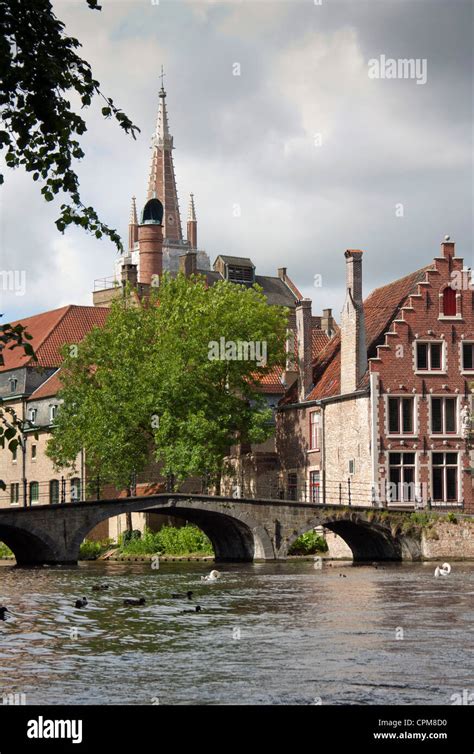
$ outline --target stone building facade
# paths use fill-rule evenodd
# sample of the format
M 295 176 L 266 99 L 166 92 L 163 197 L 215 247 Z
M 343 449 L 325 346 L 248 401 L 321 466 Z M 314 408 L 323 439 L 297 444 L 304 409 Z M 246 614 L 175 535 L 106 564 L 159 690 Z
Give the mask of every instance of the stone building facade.
M 295 486 L 297 499 L 317 496 L 327 502 L 375 504 L 409 508 L 423 507 L 474 512 L 472 476 L 471 420 L 474 379 L 474 288 L 471 272 L 455 254 L 455 244 L 447 236 L 441 245 L 441 253 L 427 266 L 375 291 L 362 302 L 362 251 L 346 251 L 346 297 L 342 313 L 340 331 L 318 355 L 312 365 L 312 384 L 303 401 L 293 385 L 282 400 L 277 417 L 277 441 L 283 484 Z M 317 453 L 313 450 L 316 435 L 318 448 Z

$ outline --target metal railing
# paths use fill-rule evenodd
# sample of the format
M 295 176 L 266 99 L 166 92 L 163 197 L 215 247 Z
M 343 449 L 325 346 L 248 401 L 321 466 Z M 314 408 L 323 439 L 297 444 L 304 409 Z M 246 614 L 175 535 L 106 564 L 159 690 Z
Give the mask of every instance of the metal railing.
M 60 477 L 46 481 L 26 480 L 26 506 L 72 503 L 84 501 L 111 500 L 120 497 L 146 496 L 167 492 L 178 492 L 193 495 L 203 495 L 241 499 L 269 500 L 317 504 L 415 510 L 464 510 L 464 503 L 457 501 L 433 501 L 425 495 L 425 499 L 402 486 L 393 495 L 393 486 L 386 485 L 376 488 L 370 483 L 360 482 L 349 477 L 341 481 L 328 480 L 315 483 L 307 482 L 285 483 L 278 479 L 268 480 L 224 479 L 219 496 L 214 487 L 204 478 L 195 478 L 178 485 L 171 476 L 166 478 L 156 475 L 133 474 L 128 489 L 118 490 L 110 480 L 99 476 L 87 479 L 83 486 L 78 477 Z M 24 481 L 7 484 L 7 490 L 0 492 L 0 507 L 15 506 L 24 507 Z

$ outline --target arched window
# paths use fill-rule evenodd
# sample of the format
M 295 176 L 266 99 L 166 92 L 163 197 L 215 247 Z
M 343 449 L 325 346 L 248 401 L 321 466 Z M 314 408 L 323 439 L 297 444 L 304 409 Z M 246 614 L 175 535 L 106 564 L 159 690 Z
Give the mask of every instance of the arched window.
M 456 316 L 457 312 L 456 301 L 456 291 L 452 288 L 448 286 L 444 289 L 443 294 L 443 316 Z
M 50 504 L 59 504 L 59 480 L 50 480 L 49 485 L 49 500 Z
M 81 500 L 81 482 L 80 478 L 76 477 L 71 479 L 70 488 L 70 494 L 71 502 L 77 502 Z
M 29 491 L 30 505 L 34 503 L 38 503 L 39 501 L 39 483 L 36 481 L 32 481 L 29 485 Z

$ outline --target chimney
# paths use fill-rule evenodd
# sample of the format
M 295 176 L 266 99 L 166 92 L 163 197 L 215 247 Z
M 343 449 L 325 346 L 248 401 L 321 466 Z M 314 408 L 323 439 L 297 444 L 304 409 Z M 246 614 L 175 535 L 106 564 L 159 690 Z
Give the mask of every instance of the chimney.
M 287 274 L 287 268 L 285 267 L 281 268 L 278 268 L 277 271 L 279 279 L 285 282 Z
M 191 275 L 196 273 L 197 269 L 197 253 L 194 251 L 190 251 L 186 253 L 179 256 L 179 272 L 183 274 L 187 277 Z
M 122 286 L 124 290 L 128 282 L 133 289 L 137 288 L 138 282 L 138 274 L 137 265 L 133 264 L 130 262 L 124 262 L 121 269 L 121 280 Z
M 161 225 L 156 223 L 139 224 L 138 231 L 139 253 L 139 261 L 140 265 L 139 280 L 141 284 L 151 285 L 154 277 L 162 275 L 162 258 L 163 230 Z
M 341 385 L 340 390 L 341 394 L 351 393 L 356 390 L 360 380 L 367 368 L 367 351 L 366 347 L 364 313 L 362 294 L 362 250 L 347 250 L 345 254 L 346 262 L 346 295 L 341 316 Z
M 197 249 L 197 222 L 195 210 L 194 200 L 194 196 L 191 192 L 188 211 L 187 230 L 187 239 L 190 245 L 191 249 Z
M 313 384 L 312 363 L 312 319 L 311 308 L 312 304 L 311 299 L 305 298 L 296 303 L 296 322 L 297 344 L 298 384 L 298 399 L 300 402 L 305 400 Z
M 334 333 L 335 328 L 334 327 L 334 320 L 332 314 L 332 308 L 323 309 L 323 314 L 321 318 L 321 328 L 323 332 L 325 332 L 328 337 L 332 337 Z
M 455 256 L 455 242 L 451 240 L 449 235 L 446 235 L 444 239 L 441 244 L 441 256 L 446 259 L 449 259 Z

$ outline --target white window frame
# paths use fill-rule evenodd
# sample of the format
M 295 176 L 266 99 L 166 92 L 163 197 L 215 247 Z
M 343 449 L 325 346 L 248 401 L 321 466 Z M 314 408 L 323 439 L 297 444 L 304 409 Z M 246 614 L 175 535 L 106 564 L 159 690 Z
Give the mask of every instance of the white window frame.
M 432 394 L 429 396 L 428 417 L 429 437 L 435 439 L 447 439 L 460 438 L 460 419 L 459 415 L 460 411 L 459 404 L 460 406 L 460 397 L 457 395 L 446 395 Z M 452 399 L 456 401 L 455 410 L 456 429 L 454 433 L 448 433 L 444 432 L 446 424 L 445 403 L 445 399 Z M 440 399 L 443 401 L 442 410 L 442 414 L 443 432 L 439 433 L 433 433 L 432 428 L 433 414 L 432 403 L 433 399 Z
M 430 375 L 436 375 L 445 374 L 447 370 L 446 342 L 442 339 L 438 339 L 428 340 L 418 339 L 414 341 L 414 351 L 413 356 L 414 360 L 415 374 L 423 376 Z M 429 366 L 426 370 L 418 368 L 418 362 L 417 349 L 418 345 L 425 345 L 429 346 L 434 345 L 441 345 L 441 369 L 431 369 L 431 348 L 428 348 L 428 362 Z
M 49 415 L 50 423 L 52 424 L 56 418 L 57 416 L 57 411 L 58 407 L 57 404 L 50 404 L 49 409 Z
M 430 465 L 429 469 L 430 475 L 430 497 L 432 507 L 462 506 L 463 502 L 462 497 L 462 472 L 460 459 L 461 457 L 459 450 L 443 449 L 432 450 L 430 454 Z M 449 501 L 445 500 L 441 501 L 435 501 L 433 493 L 434 492 L 433 481 L 433 453 L 440 453 L 444 455 L 449 454 L 456 454 L 457 458 L 457 501 Z M 444 492 L 446 492 L 446 464 L 445 459 L 442 467 L 437 466 L 437 468 L 444 468 L 443 479 Z M 449 468 L 453 467 L 450 463 Z
M 31 424 L 36 425 L 36 421 L 38 410 L 37 408 L 29 408 L 28 411 L 28 420 Z
M 470 370 L 464 367 L 463 354 L 463 345 L 470 345 L 474 348 L 474 340 L 462 340 L 460 343 L 460 370 L 462 374 L 474 375 L 474 357 L 473 360 L 473 366 Z
M 386 478 L 388 487 L 385 491 L 386 500 L 388 504 L 397 505 L 405 505 L 414 506 L 417 502 L 417 498 L 421 498 L 421 493 L 420 486 L 418 482 L 419 476 L 419 472 L 418 453 L 414 450 L 405 449 L 397 450 L 391 450 L 387 452 L 386 471 Z M 390 500 L 390 470 L 392 466 L 390 459 L 391 455 L 396 453 L 402 456 L 409 453 L 414 455 L 414 464 L 393 464 L 393 467 L 397 467 L 401 469 L 401 480 L 402 490 L 405 483 L 404 478 L 404 468 L 414 468 L 413 480 L 415 496 L 415 500 Z
M 385 427 L 385 432 L 386 436 L 392 438 L 399 437 L 404 439 L 415 438 L 418 436 L 418 396 L 414 395 L 400 394 L 394 394 L 390 393 L 385 395 L 385 414 L 386 418 Z M 402 415 L 402 404 L 400 399 L 411 399 L 413 402 L 413 433 L 396 433 L 390 432 L 389 401 L 391 399 L 399 399 L 399 426 L 403 428 Z
M 320 420 L 320 411 L 311 411 L 309 417 L 310 436 L 309 439 L 309 452 L 320 451 L 320 429 L 321 425 Z M 316 444 L 313 445 L 313 430 L 315 431 L 316 439 Z M 314 425 L 312 422 L 314 416 Z

